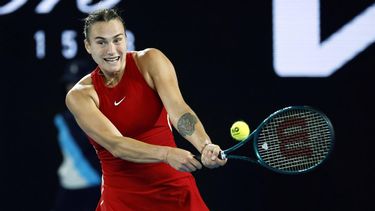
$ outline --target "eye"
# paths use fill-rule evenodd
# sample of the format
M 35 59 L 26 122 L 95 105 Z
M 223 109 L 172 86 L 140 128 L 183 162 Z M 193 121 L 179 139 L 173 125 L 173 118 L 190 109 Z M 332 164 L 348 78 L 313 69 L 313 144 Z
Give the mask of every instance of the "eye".
M 122 40 L 122 38 L 116 38 L 115 40 L 114 38 L 114 43 L 116 43 L 116 44 L 121 42 Z
M 101 40 L 96 41 L 96 44 L 101 45 L 101 46 L 105 44 L 105 42 Z

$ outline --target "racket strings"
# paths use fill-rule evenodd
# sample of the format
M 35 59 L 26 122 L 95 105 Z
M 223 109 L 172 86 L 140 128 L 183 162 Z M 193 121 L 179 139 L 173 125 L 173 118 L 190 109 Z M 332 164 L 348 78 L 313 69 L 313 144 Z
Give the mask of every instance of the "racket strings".
M 325 118 L 318 113 L 302 109 L 296 109 L 281 113 L 272 118 L 263 128 L 258 137 L 258 146 L 257 146 L 259 155 L 266 164 L 274 168 L 292 172 L 305 170 L 313 167 L 321 163 L 325 158 L 329 152 L 331 143 L 332 132 Z

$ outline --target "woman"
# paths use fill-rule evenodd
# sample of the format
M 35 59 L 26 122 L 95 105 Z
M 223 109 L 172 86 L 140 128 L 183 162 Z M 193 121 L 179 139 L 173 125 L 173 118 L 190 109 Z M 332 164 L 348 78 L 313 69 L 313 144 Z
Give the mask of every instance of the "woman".
M 101 163 L 103 177 L 101 198 L 96 211 L 115 210 L 208 210 L 200 195 L 191 172 L 202 168 L 202 164 L 209 168 L 215 168 L 223 165 L 227 162 L 218 158 L 220 147 L 212 143 L 203 126 L 194 112 L 185 102 L 180 92 L 174 68 L 170 61 L 163 53 L 156 49 L 147 49 L 136 52 L 127 52 L 125 26 L 121 17 L 112 9 L 104 9 L 91 13 L 85 20 L 84 32 L 86 49 L 98 66 L 92 73 L 82 78 L 69 92 L 66 97 L 66 104 L 75 117 L 79 125 L 88 136 L 97 153 Z M 171 123 L 182 136 L 191 143 L 201 154 L 201 164 L 191 152 L 176 147 L 172 132 Z

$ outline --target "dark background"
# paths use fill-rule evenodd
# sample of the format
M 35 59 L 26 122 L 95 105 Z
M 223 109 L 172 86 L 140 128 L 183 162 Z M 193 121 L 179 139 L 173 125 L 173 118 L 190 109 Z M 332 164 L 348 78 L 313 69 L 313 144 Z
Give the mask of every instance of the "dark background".
M 127 26 L 135 35 L 136 50 L 152 47 L 162 50 L 175 65 L 182 93 L 190 106 L 196 111 L 213 141 L 225 149 L 236 143 L 230 139 L 229 128 L 233 122 L 240 119 L 247 121 L 253 129 L 273 111 L 291 105 L 309 105 L 325 112 L 334 125 L 336 136 L 335 147 L 332 154 L 323 166 L 307 174 L 291 176 L 277 174 L 259 167 L 240 162 L 230 162 L 225 167 L 213 170 L 205 169 L 194 173 L 203 197 L 211 210 L 268 210 L 375 210 L 373 199 L 375 189 L 374 184 L 373 133 L 375 127 L 372 121 L 374 116 L 373 72 L 375 68 L 375 45 L 370 45 L 328 78 L 278 77 L 273 66 L 272 1 L 147 1 L 123 0 L 117 6 L 122 10 Z M 64 66 L 68 60 L 61 55 L 61 32 L 68 29 L 77 31 L 78 51 L 76 57 L 90 58 L 84 50 L 81 19 L 87 15 L 77 8 L 75 1 L 60 1 L 49 14 L 36 14 L 33 9 L 40 1 L 30 1 L 12 14 L 0 16 L 1 103 L 1 175 L 2 187 L 0 193 L 4 196 L 0 210 L 49 210 L 52 205 L 57 184 L 56 172 L 61 160 L 52 119 L 55 114 L 65 108 L 63 87 L 60 81 Z M 374 4 L 373 0 L 350 1 L 330 0 L 321 2 L 321 40 L 325 39 L 366 8 Z M 46 58 L 36 59 L 34 33 L 39 30 L 44 30 L 46 37 Z M 177 134 L 176 141 L 182 147 L 191 148 Z M 9 2 L 1 0 L 0 7 Z

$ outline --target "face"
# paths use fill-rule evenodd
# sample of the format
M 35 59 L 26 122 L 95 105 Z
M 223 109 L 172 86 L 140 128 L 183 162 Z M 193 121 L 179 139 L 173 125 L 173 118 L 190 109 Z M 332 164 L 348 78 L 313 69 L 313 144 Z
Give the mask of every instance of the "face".
M 93 24 L 90 29 L 89 35 L 85 41 L 85 45 L 86 49 L 91 56 L 98 65 L 105 75 L 110 76 L 116 75 L 124 70 L 126 58 L 126 39 L 124 27 L 120 20 L 115 19 L 107 22 L 98 22 Z

